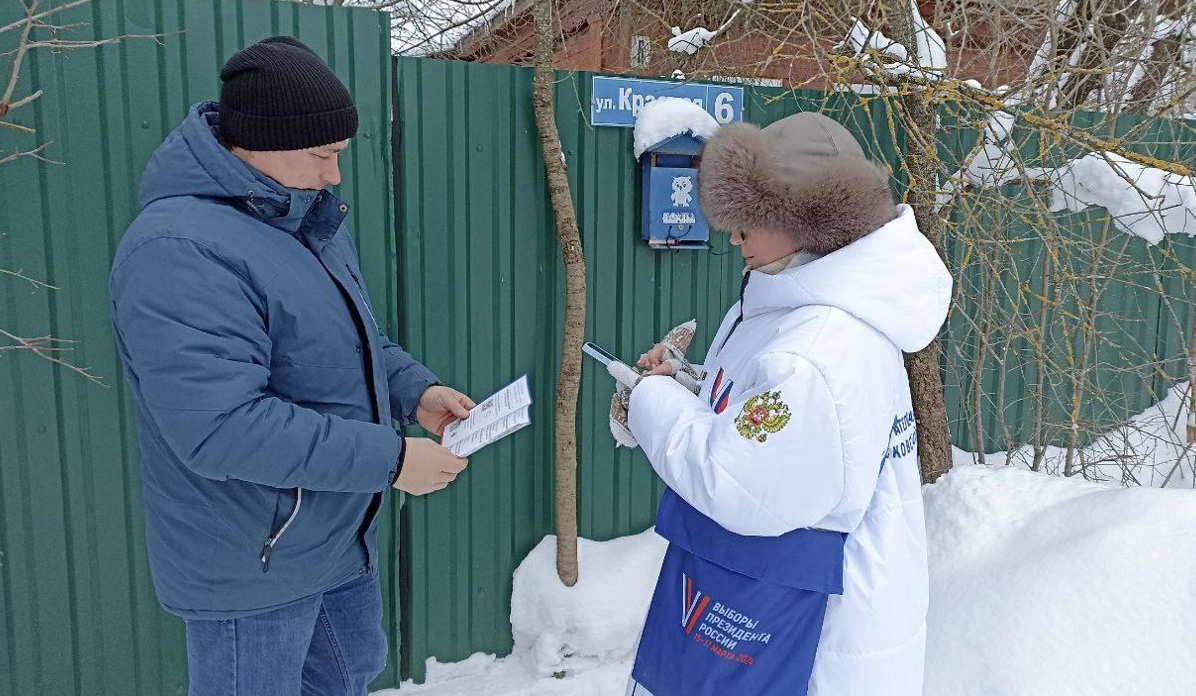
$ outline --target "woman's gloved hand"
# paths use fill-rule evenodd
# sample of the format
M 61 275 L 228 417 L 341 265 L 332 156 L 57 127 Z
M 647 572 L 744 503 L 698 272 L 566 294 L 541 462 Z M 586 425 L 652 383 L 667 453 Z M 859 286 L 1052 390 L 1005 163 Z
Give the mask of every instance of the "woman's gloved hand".
M 643 370 L 641 376 L 646 377 L 655 375 L 672 376 L 693 393 L 698 393 L 704 374 L 685 359 L 685 353 L 696 331 L 696 321 L 692 320 L 673 328 L 663 340 L 641 356 L 635 366 Z M 611 406 L 610 417 L 610 428 L 617 445 L 635 447 L 639 444 L 626 425 L 632 388 L 617 383 Z
M 670 354 L 670 346 L 663 342 L 659 342 L 647 352 L 642 354 L 636 365 L 644 369 L 643 376 L 658 375 L 673 375 L 675 370 L 675 363 L 669 360 Z

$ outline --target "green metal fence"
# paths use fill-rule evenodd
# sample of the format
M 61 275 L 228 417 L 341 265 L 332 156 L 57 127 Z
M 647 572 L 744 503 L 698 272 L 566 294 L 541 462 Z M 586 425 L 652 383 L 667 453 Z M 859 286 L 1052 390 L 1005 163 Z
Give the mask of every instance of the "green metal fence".
M 404 509 L 402 569 L 409 576 L 404 597 L 404 670 L 421 680 L 427 657 L 456 661 L 478 651 L 505 653 L 510 649 L 509 603 L 512 571 L 531 548 L 553 529 L 553 408 L 562 321 L 563 268 L 551 215 L 532 110 L 532 71 L 528 68 L 398 58 L 396 99 L 397 193 L 401 231 L 403 341 L 444 380 L 477 396 L 487 395 L 521 373 L 529 374 L 536 404 L 532 427 L 474 456 L 468 471 L 447 492 L 408 502 Z M 703 351 L 737 291 L 742 259 L 723 237 L 715 237 L 711 251 L 654 252 L 639 240 L 639 177 L 629 129 L 588 126 L 591 74 L 561 72 L 556 86 L 557 120 L 567 160 L 588 268 L 587 336 L 623 356 L 637 356 L 676 324 L 695 317 L 699 325 L 694 351 Z M 612 382 L 588 361 L 583 368 L 578 441 L 579 528 L 583 537 L 603 539 L 641 531 L 651 525 L 662 486 L 640 451 L 616 450 L 606 425 Z M 850 95 L 749 90 L 744 119 L 764 123 L 803 109 L 820 108 L 851 124 L 879 159 L 891 159 L 901 136 L 888 129 L 888 117 Z
M 470 468 L 447 493 L 410 501 L 403 511 L 404 671 L 420 680 L 427 657 L 457 661 L 476 651 L 503 653 L 510 649 L 509 604 L 512 572 L 522 557 L 553 528 L 552 443 L 554 390 L 562 320 L 563 272 L 548 203 L 532 110 L 531 69 L 399 58 L 396 69 L 397 191 L 400 212 L 403 339 L 445 379 L 475 395 L 486 395 L 520 373 L 530 374 L 536 401 L 532 427 L 473 457 Z M 700 324 L 695 344 L 700 352 L 735 295 L 741 262 L 724 237 L 715 236 L 710 252 L 653 252 L 638 240 L 639 188 L 629 129 L 591 127 L 587 122 L 592 74 L 560 72 L 556 87 L 557 114 L 588 264 L 587 336 L 626 356 L 636 356 L 676 323 L 695 317 Z M 985 218 L 957 205 L 949 213 L 955 226 L 946 246 L 957 280 L 957 303 L 942 344 L 946 399 L 955 444 L 971 449 L 975 441 L 977 385 L 983 446 L 992 451 L 1028 441 L 1033 413 L 1028 397 L 1036 388 L 1033 345 L 1011 327 L 991 327 L 987 352 L 977 353 L 978 299 L 986 281 L 1008 286 L 1004 297 L 1021 298 L 1032 315 L 1046 291 L 1037 272 L 1047 249 L 1028 229 L 1035 220 Z M 1126 237 L 1126 253 L 1135 256 L 1134 272 L 1099 301 L 1102 330 L 1126 340 L 1098 344 L 1093 382 L 1082 408 L 1086 428 L 1099 429 L 1155 403 L 1171 383 L 1186 376 L 1184 349 L 1192 325 L 1190 308 L 1165 321 L 1163 296 L 1191 308 L 1192 284 L 1177 267 L 1196 261 L 1192 240 L 1172 237 L 1156 248 Z M 615 450 L 605 422 L 612 382 L 587 362 L 583 374 L 579 428 L 579 523 L 582 536 L 603 540 L 649 527 L 662 486 L 639 451 Z M 878 160 L 890 165 L 899 194 L 906 184 L 900 156 L 906 136 L 886 99 L 854 94 L 748 88 L 745 120 L 763 125 L 800 110 L 821 110 L 848 126 Z M 1128 117 L 1107 126 L 1113 135 L 1130 136 L 1137 151 L 1193 163 L 1192 128 Z M 1068 251 L 1070 273 L 1086 273 L 1093 241 L 1110 222 L 1102 210 L 1064 217 L 1075 248 Z M 939 155 L 948 166 L 959 166 L 980 131 L 961 114 L 945 109 Z M 1066 379 L 1046 390 L 1048 441 L 1064 443 L 1072 386 Z M 1047 334 L 1053 362 L 1066 365 L 1068 345 L 1077 350 L 1081 336 L 1062 334 L 1064 321 L 1078 312 L 1082 297 L 1064 302 Z M 1006 264 L 988 281 L 979 227 L 1013 236 Z M 1008 185 L 990 195 L 1025 198 L 1028 188 Z M 1162 296 L 1145 272 L 1153 263 L 1161 268 Z M 1076 125 L 1097 128 L 1096 116 L 1080 114 Z
M 359 133 L 343 162 L 341 195 L 354 202 L 352 220 L 371 292 L 392 334 L 397 328 L 395 245 L 391 192 L 389 24 L 384 14 L 282 3 L 191 0 L 102 0 L 55 15 L 62 24 L 85 23 L 70 38 L 162 33 L 161 45 L 147 39 L 59 55 L 34 50 L 15 96 L 42 89 L 46 95 L 33 106 L 11 113 L 8 118 L 38 130 L 40 140 L 54 142 L 44 155 L 66 163 L 62 167 L 27 159 L 0 167 L 0 268 L 19 269 L 62 290 L 30 292 L 30 285 L 0 275 L 0 327 L 23 336 L 55 335 L 79 341 L 67 358 L 93 369 L 109 386 L 103 389 L 29 354 L 0 352 L 0 655 L 0 693 L 24 696 L 107 694 L 157 696 L 186 693 L 183 623 L 157 607 L 146 563 L 134 419 L 111 337 L 107 280 L 112 252 L 137 210 L 137 191 L 144 163 L 193 102 L 218 97 L 218 73 L 224 59 L 244 45 L 273 34 L 295 34 L 324 56 L 353 92 L 362 118 Z M 390 506 L 381 521 L 387 598 L 394 598 L 396 510 Z M 33 138 L 0 128 L 0 152 L 8 154 Z M 21 3 L 0 0 L 0 26 L 24 16 Z M 388 607 L 386 623 L 393 647 L 398 645 L 397 617 Z M 397 683 L 397 652 L 380 684 Z

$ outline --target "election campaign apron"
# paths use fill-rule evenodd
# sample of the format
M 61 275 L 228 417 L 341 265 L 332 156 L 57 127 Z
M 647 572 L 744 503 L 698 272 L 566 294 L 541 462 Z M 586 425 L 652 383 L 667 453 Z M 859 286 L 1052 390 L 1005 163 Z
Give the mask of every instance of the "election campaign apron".
M 743 536 L 728 531 L 668 490 L 660 503 L 656 531 L 670 542 L 647 616 L 631 676 L 637 685 L 630 693 L 646 690 L 653 696 L 696 696 L 733 694 L 803 696 L 807 691 L 829 595 L 842 593 L 844 533 L 801 528 L 778 537 Z

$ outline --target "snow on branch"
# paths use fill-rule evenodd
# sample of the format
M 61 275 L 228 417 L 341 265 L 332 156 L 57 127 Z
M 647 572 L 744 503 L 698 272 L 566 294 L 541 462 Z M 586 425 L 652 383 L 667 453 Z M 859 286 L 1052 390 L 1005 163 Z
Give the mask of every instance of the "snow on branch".
M 890 39 L 878 30 L 873 32 L 861 19 L 853 18 L 854 22 L 845 39 L 835 46 L 832 50 L 836 52 L 845 52 L 853 58 L 859 57 L 870 49 L 874 51 L 888 55 L 898 60 L 904 61 L 908 59 L 908 52 L 904 46 Z
M 683 32 L 678 25 L 671 28 L 672 37 L 668 41 L 667 47 L 671 51 L 692 55 L 702 48 L 708 45 L 728 28 L 739 15 L 740 10 L 738 8 L 719 28 L 713 31 L 708 30 L 704 27 L 699 27 Z
M 476 31 L 481 31 L 500 14 L 514 10 L 514 0 L 384 0 L 377 2 L 363 1 L 353 4 L 387 12 L 391 15 L 393 48 L 397 54 L 420 56 L 451 50 L 467 36 Z
M 910 0 L 909 7 L 913 24 L 915 43 L 915 51 L 912 55 L 907 47 L 890 39 L 878 30 L 870 29 L 861 19 L 853 17 L 853 24 L 844 40 L 837 45 L 834 50 L 867 63 L 875 63 L 875 67 L 888 75 L 896 77 L 916 77 L 928 80 L 937 80 L 944 75 L 947 65 L 945 44 L 942 38 L 923 18 L 914 0 Z

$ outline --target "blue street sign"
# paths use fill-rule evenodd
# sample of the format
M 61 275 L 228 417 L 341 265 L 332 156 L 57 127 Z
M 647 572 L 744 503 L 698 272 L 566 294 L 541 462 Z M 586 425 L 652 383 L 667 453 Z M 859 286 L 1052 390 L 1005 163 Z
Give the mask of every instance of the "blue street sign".
M 598 126 L 634 127 L 639 111 L 644 105 L 660 97 L 675 97 L 693 101 L 711 114 L 720 125 L 743 120 L 744 91 L 742 87 L 727 85 L 715 85 L 595 76 L 593 82 L 591 108 L 591 125 Z

